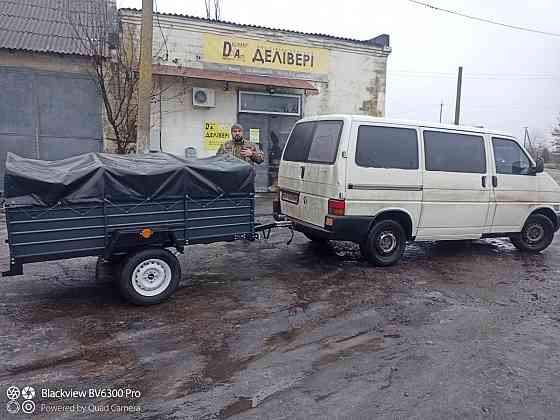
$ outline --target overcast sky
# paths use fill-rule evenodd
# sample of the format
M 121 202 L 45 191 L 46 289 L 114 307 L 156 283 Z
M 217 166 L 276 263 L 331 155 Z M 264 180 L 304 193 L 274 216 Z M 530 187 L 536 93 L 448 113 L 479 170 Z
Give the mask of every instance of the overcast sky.
M 528 126 L 533 137 L 548 138 L 560 112 L 560 38 L 519 31 L 470 20 L 417 5 L 405 0 L 304 0 L 265 1 L 261 0 L 222 0 L 222 19 L 235 22 L 335 35 L 360 39 L 368 39 L 382 33 L 390 34 L 393 52 L 389 55 L 386 112 L 386 117 L 438 121 L 441 100 L 444 104 L 443 115 L 444 122 L 452 122 L 455 103 L 456 75 L 459 64 L 464 67 L 463 97 L 461 123 L 508 131 L 517 136 L 523 137 L 523 127 Z M 560 0 L 423 0 L 433 5 L 475 16 L 544 31 L 559 33 Z M 157 0 L 158 11 L 205 16 L 204 0 Z M 117 0 L 117 6 L 141 8 L 141 0 Z

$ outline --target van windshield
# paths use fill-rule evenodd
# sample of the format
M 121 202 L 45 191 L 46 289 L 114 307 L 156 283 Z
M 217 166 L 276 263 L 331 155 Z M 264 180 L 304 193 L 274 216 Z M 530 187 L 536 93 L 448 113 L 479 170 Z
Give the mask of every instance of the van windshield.
M 314 163 L 331 164 L 335 162 L 341 133 L 343 124 L 343 121 L 326 121 L 301 122 L 295 126 L 287 143 L 282 160 L 290 161 Z

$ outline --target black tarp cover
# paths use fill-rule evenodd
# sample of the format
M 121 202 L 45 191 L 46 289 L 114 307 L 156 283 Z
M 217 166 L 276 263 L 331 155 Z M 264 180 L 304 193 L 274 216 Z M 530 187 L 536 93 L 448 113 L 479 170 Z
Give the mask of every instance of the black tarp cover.
M 153 200 L 178 199 L 187 195 L 193 198 L 212 198 L 225 194 L 254 192 L 254 170 L 251 165 L 237 158 L 223 155 L 200 159 L 183 159 L 167 153 L 155 153 L 122 155 L 103 153 L 89 153 L 56 161 L 44 161 L 25 158 L 8 152 L 6 161 L 5 186 L 5 196 L 8 201 L 18 204 L 52 206 L 58 203 L 69 204 L 102 203 L 105 198 L 113 202 L 138 202 L 148 199 Z

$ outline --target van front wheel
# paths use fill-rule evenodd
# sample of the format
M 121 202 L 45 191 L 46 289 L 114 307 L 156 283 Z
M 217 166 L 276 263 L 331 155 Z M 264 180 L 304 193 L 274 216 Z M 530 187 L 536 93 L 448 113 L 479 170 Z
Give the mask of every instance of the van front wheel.
M 406 245 L 406 235 L 402 225 L 393 220 L 383 220 L 374 224 L 367 237 L 360 245 L 360 249 L 364 258 L 374 265 L 383 266 L 389 266 L 398 262 L 404 252 Z
M 554 236 L 554 226 L 551 220 L 547 217 L 541 214 L 537 214 L 529 217 L 520 233 L 510 236 L 511 241 L 515 247 L 522 251 L 536 253 L 541 251 L 548 247 L 552 241 Z

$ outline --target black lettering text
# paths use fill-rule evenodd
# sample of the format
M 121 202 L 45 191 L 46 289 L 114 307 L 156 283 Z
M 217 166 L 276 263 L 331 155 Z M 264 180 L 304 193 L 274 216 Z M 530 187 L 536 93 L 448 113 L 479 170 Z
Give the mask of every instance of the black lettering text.
M 232 47 L 231 43 L 227 41 L 224 41 L 223 48 L 223 57 L 229 57 L 231 53 Z
M 253 63 L 258 62 L 264 64 L 264 60 L 261 53 L 260 49 L 257 48 L 253 57 L 252 61 Z
M 294 63 L 294 56 L 292 52 L 288 52 L 287 55 L 287 59 L 286 64 L 293 65 Z
M 282 64 L 282 59 L 279 52 L 277 51 L 275 51 L 274 56 L 272 62 L 273 63 L 275 63 L 278 59 L 278 62 Z
M 302 64 L 302 54 L 300 53 L 296 53 L 296 66 L 301 66 Z
M 265 52 L 265 61 L 267 62 L 271 62 L 272 58 L 272 51 L 270 49 L 266 49 Z

